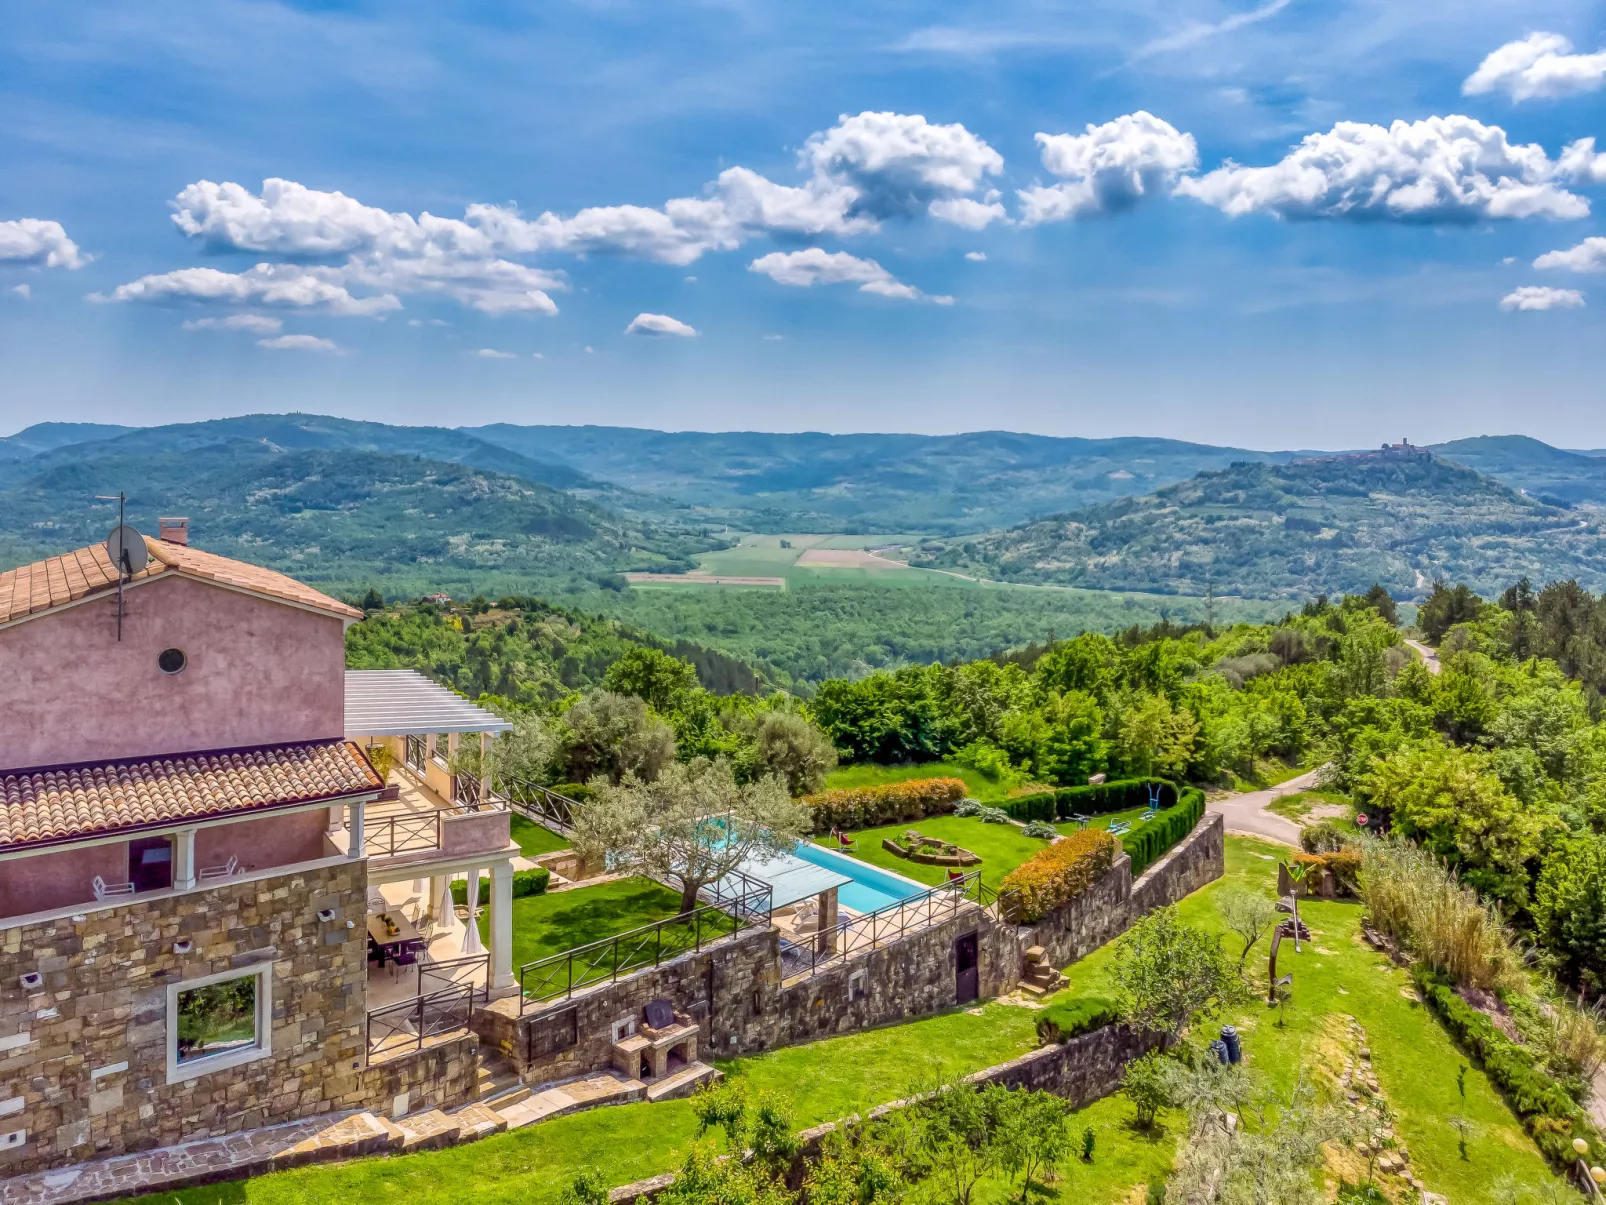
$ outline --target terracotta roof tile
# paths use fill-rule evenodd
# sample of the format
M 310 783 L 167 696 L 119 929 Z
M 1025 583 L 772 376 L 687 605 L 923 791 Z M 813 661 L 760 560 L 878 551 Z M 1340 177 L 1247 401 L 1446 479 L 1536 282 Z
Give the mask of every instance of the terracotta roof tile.
M 117 574 L 102 545 L 95 545 L 0 573 L 0 625 L 15 621 L 116 588 Z M 353 619 L 362 619 L 362 612 L 283 574 L 187 546 L 176 545 L 146 537 L 150 559 L 128 580 L 141 581 L 169 572 L 214 582 Z
M 353 743 L 337 740 L 214 752 L 186 753 L 162 757 L 0 773 L 0 850 L 191 819 L 200 819 L 380 790 L 384 786 Z

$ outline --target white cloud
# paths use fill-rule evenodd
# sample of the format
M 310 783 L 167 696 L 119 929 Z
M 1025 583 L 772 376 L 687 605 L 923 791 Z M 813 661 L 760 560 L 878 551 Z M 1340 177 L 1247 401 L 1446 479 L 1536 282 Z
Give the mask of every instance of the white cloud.
M 302 350 L 331 352 L 338 355 L 345 354 L 344 349 L 329 339 L 303 334 L 284 334 L 273 337 L 260 339 L 256 342 L 261 347 L 274 350 Z
M 1595 153 L 1595 138 L 1588 137 L 1575 141 L 1564 148 L 1558 159 L 1558 174 L 1576 184 L 1589 185 L 1606 185 L 1606 153 Z
M 1583 307 L 1586 299 L 1580 291 L 1542 286 L 1520 286 L 1501 299 L 1500 308 L 1505 311 L 1545 311 L 1553 309 L 1568 309 Z
M 200 302 L 322 310 L 338 316 L 372 315 L 401 307 L 397 297 L 388 293 L 356 298 L 345 288 L 338 269 L 263 263 L 243 272 L 231 273 L 212 268 L 188 268 L 144 277 L 116 288 L 108 295 L 92 294 L 94 301 L 171 303 Z
M 75 270 L 88 264 L 89 259 L 67 235 L 62 225 L 54 221 L 29 218 L 0 221 L 0 263 Z
M 1268 167 L 1246 167 L 1230 162 L 1201 177 L 1185 177 L 1178 183 L 1175 194 L 1194 197 L 1233 216 L 1262 211 L 1286 218 L 1447 222 L 1526 218 L 1573 219 L 1589 213 L 1589 201 L 1558 186 L 1557 180 L 1569 178 L 1568 170 L 1537 144 L 1510 144 L 1504 130 L 1465 116 L 1447 116 L 1412 122 L 1396 121 L 1389 127 L 1341 121 L 1330 132 L 1310 134 L 1280 162 Z
M 1022 222 L 1033 224 L 1129 210 L 1146 196 L 1162 192 L 1199 164 L 1196 139 L 1154 115 L 1141 110 L 1096 126 L 1089 122 L 1083 135 L 1036 133 L 1044 168 L 1065 182 L 1049 186 L 1036 186 L 1019 192 L 1023 207 Z
M 981 251 L 972 251 L 965 253 L 965 259 L 974 262 L 984 262 L 988 259 L 986 253 Z
M 31 297 L 31 289 L 28 284 L 22 283 L 11 287 L 10 292 L 15 295 L 24 300 L 29 300 Z
M 200 330 L 217 330 L 240 331 L 256 334 L 271 334 L 282 330 L 282 320 L 269 316 L 254 314 L 235 314 L 222 317 L 210 317 L 186 321 L 182 325 L 182 329 L 191 331 Z
M 1559 34 L 1535 31 L 1523 39 L 1505 44 L 1489 54 L 1463 84 L 1462 91 L 1464 95 L 1482 95 L 1494 92 L 1506 93 L 1513 101 L 1578 95 L 1599 89 L 1606 83 L 1606 50 L 1590 54 L 1573 54 L 1571 42 Z
M 776 333 L 769 333 L 762 336 L 764 341 L 783 341 L 787 338 L 785 335 Z
M 624 333 L 657 336 L 695 337 L 699 332 L 689 325 L 670 316 L 643 312 L 637 315 L 626 328 Z M 593 349 L 586 347 L 588 352 Z
M 1606 272 L 1606 237 L 1591 236 L 1569 249 L 1548 252 L 1535 259 L 1533 266 L 1539 269 L 1563 269 L 1581 273 Z
M 538 352 L 531 353 L 532 358 L 539 360 L 544 358 L 544 353 Z
M 1215 23 L 1193 22 L 1176 33 L 1156 39 L 1139 48 L 1133 57 L 1138 58 L 1187 48 L 1214 37 L 1266 20 L 1282 11 L 1293 0 L 1270 0 L 1254 10 L 1234 14 Z
M 316 307 L 335 314 L 373 314 L 398 307 L 405 295 L 436 294 L 489 314 L 558 312 L 550 293 L 568 287 L 561 274 L 520 261 L 527 256 L 615 254 L 686 266 L 708 252 L 733 250 L 760 234 L 846 237 L 875 231 L 885 219 L 921 215 L 974 230 L 1008 218 L 996 192 L 983 184 L 1003 169 L 1003 157 L 962 125 L 937 125 L 918 115 L 865 111 L 807 138 L 799 154 L 802 184 L 781 184 L 739 165 L 725 170 L 697 196 L 673 198 L 656 208 L 634 205 L 593 206 L 565 216 L 548 212 L 527 219 L 512 205 L 470 204 L 461 218 L 390 212 L 336 191 L 320 191 L 283 178 L 266 178 L 257 192 L 235 182 L 196 181 L 176 196 L 172 220 L 181 232 L 215 252 L 246 252 L 281 258 L 235 274 L 208 266 L 154 274 L 118 287 L 104 300 Z M 37 231 L 31 231 L 28 255 L 36 255 Z
M 480 358 L 502 360 L 510 360 L 518 358 L 517 354 L 490 348 L 481 348 L 473 350 L 468 353 L 472 356 Z
M 794 287 L 811 287 L 817 284 L 858 284 L 859 291 L 902 300 L 929 300 L 937 304 L 952 304 L 953 298 L 946 296 L 929 296 L 917 288 L 899 281 L 876 261 L 857 257 L 845 252 L 829 253 L 817 247 L 796 252 L 773 252 L 753 261 L 749 266 L 749 271 L 765 275 L 781 284 Z

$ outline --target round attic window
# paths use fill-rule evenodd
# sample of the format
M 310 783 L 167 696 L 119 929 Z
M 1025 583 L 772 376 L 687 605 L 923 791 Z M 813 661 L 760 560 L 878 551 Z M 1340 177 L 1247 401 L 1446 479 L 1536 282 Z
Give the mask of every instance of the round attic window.
M 158 657 L 158 667 L 165 674 L 176 674 L 184 670 L 187 664 L 187 658 L 183 650 L 176 648 L 168 648 L 160 653 Z

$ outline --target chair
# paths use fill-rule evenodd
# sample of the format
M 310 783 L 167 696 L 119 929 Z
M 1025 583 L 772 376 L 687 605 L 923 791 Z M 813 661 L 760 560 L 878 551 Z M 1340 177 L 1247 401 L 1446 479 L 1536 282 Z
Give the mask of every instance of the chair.
M 962 882 L 965 876 L 963 872 L 957 869 L 949 868 L 947 871 L 947 882 L 950 884 Z
M 816 900 L 810 900 L 797 906 L 794 915 L 797 930 L 801 932 L 806 926 L 817 922 L 818 914 L 818 904 Z
M 846 833 L 834 830 L 833 833 L 837 840 L 837 848 L 844 851 L 852 852 L 856 851 L 856 840 Z
M 413 943 L 409 942 L 398 948 L 391 958 L 393 978 L 399 977 L 399 968 L 406 966 L 413 966 L 417 965 L 419 954 Z
M 235 876 L 243 871 L 237 857 L 231 856 L 227 864 L 219 866 L 202 868 L 197 871 L 197 881 L 202 882 L 224 880 Z
M 96 900 L 103 900 L 110 897 L 131 896 L 135 893 L 135 885 L 131 882 L 126 882 L 107 884 L 101 875 L 95 875 L 92 882 Z

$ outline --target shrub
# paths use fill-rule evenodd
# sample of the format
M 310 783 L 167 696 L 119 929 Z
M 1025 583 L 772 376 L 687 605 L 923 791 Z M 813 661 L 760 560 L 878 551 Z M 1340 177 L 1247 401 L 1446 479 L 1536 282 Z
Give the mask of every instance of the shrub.
M 1159 787 L 1161 808 L 1176 805 L 1180 795 L 1178 787 L 1170 781 L 1157 778 L 1115 780 L 1097 785 L 1067 788 L 1017 797 L 1006 801 L 1003 806 L 1016 820 L 1064 820 L 1076 814 L 1096 815 L 1126 810 L 1149 804 L 1151 787 Z
M 1305 865 L 1318 874 L 1325 869 L 1332 874 L 1335 886 L 1340 892 L 1353 893 L 1357 892 L 1362 863 L 1362 856 L 1359 850 L 1341 849 L 1322 853 L 1301 853 L 1294 855 L 1295 863 Z M 1304 881 L 1309 886 L 1313 885 L 1312 879 L 1308 878 Z
M 1330 853 L 1353 848 L 1356 842 L 1356 836 L 1329 820 L 1323 820 L 1317 823 L 1304 827 L 1300 834 L 1301 847 L 1304 852 L 1310 854 Z
M 994 807 L 985 807 L 977 814 L 982 823 L 991 824 L 1011 824 L 1011 817 L 1005 810 Z
M 979 801 L 970 797 L 962 798 L 956 805 L 953 814 L 960 817 L 974 817 L 989 809 Z
M 1204 814 L 1205 800 L 1202 792 L 1191 788 L 1184 791 L 1179 802 L 1140 824 L 1121 838 L 1121 844 L 1132 860 L 1131 874 L 1135 877 L 1141 874 L 1180 840 L 1192 831 Z
M 1010 873 L 1001 884 L 1001 891 L 1017 893 L 1021 922 L 1031 924 L 1049 912 L 1085 892 L 1102 872 L 1110 867 L 1119 848 L 1117 840 L 1105 830 L 1083 829 L 1045 848 Z
M 1059 835 L 1058 830 L 1052 824 L 1045 821 L 1038 821 L 1034 820 L 1025 824 L 1021 831 L 1024 836 L 1041 839 L 1052 840 Z
M 543 866 L 534 869 L 515 871 L 513 875 L 512 896 L 518 898 L 546 893 L 551 873 Z M 454 879 L 449 886 L 455 905 L 465 905 L 467 900 L 467 881 Z M 490 903 L 491 887 L 489 876 L 481 875 L 478 906 L 484 907 Z
M 1521 961 L 1498 915 L 1426 851 L 1403 838 L 1363 839 L 1360 892 L 1372 926 L 1402 944 L 1430 967 L 1462 985 L 1490 989 L 1515 984 L 1520 978 Z
M 1591 1163 L 1604 1157 L 1601 1139 L 1574 1101 L 1537 1065 L 1533 1055 L 1504 1035 L 1485 1014 L 1473 1008 L 1453 990 L 1450 979 L 1419 963 L 1412 971 L 1419 990 L 1462 1048 L 1482 1061 L 1486 1073 L 1507 1098 L 1540 1149 L 1557 1167 L 1569 1167 L 1577 1159 L 1571 1143 L 1576 1137 L 1589 1141 Z
M 1056 1003 L 1043 1010 L 1038 1019 L 1036 1029 L 1040 1044 L 1064 1043 L 1074 1038 L 1115 1023 L 1119 1020 L 1119 1010 L 1115 1001 L 1102 996 L 1084 996 Z
M 583 783 L 561 783 L 549 788 L 555 793 L 577 802 L 586 802 L 594 798 L 595 792 L 587 785 Z
M 954 811 L 956 803 L 964 797 L 967 789 L 963 780 L 955 778 L 929 778 L 864 787 L 829 790 L 804 797 L 801 801 L 813 810 L 815 831 L 824 831 L 833 827 L 854 829 L 913 820 Z

